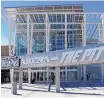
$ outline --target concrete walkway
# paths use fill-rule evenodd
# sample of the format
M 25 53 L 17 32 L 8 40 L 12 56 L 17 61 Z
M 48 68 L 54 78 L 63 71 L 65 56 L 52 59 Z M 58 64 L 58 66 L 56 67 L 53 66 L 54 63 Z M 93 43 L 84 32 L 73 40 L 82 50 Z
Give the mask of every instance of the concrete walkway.
M 85 97 L 91 98 L 89 97 L 93 98 L 91 97 L 96 98 L 104 98 L 104 87 L 90 87 L 89 85 L 84 87 L 69 87 L 65 88 L 65 91 L 62 87 L 60 90 L 60 93 L 56 93 L 55 90 L 55 85 L 52 85 L 49 93 L 48 89 L 48 85 L 46 84 L 32 84 L 24 83 L 23 86 L 23 90 L 19 90 L 18 88 L 17 95 L 12 95 L 11 92 L 11 84 L 1 84 L 1 97 L 10 97 L 14 98 L 19 97 L 17 98 L 21 97 L 19 98 L 23 97 L 27 97 L 31 98 L 29 97 L 39 98 L 37 97 L 42 98 L 40 97 L 45 98 L 57 97 L 60 98 L 58 97 L 65 98 L 79 98 L 77 97 L 84 98 L 84 97 L 87 98 Z

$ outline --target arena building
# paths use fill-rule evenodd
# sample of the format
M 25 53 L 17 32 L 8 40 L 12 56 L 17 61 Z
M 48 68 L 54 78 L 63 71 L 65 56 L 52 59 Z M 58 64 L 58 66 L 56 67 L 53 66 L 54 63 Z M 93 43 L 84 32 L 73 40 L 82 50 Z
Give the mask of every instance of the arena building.
M 55 78 L 56 87 L 56 91 L 59 91 L 60 86 L 60 82 L 63 83 L 67 83 L 79 81 L 84 81 L 84 82 L 92 80 L 93 81 L 100 80 L 102 83 L 104 79 L 104 13 L 92 12 L 84 12 L 83 5 L 54 5 L 52 6 L 36 6 L 7 8 L 7 6 L 5 9 L 8 15 L 8 27 L 9 27 L 8 31 L 9 37 L 8 35 L 9 41 L 9 57 L 7 58 L 3 58 L 2 61 L 2 70 L 9 69 L 10 69 L 10 76 L 13 77 L 13 72 L 19 73 L 18 74 L 19 81 L 20 85 L 19 84 L 20 88 L 22 87 L 22 83 L 24 82 L 33 83 L 49 83 L 53 79 L 50 77 L 54 76 Z M 11 51 L 11 30 L 14 30 L 14 43 L 13 48 Z M 13 58 L 12 54 L 17 56 L 17 57 L 21 59 L 21 63 L 19 69 L 17 66 L 17 61 Z M 12 77 L 11 79 L 11 83 L 13 81 Z M 10 52 L 13 51 L 13 53 Z

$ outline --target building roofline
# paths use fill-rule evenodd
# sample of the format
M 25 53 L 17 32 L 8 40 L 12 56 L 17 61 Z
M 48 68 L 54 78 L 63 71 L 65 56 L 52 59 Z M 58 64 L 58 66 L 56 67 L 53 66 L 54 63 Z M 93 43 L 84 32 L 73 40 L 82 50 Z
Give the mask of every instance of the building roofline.
M 83 6 L 83 4 L 62 4 L 64 5 L 60 4 L 58 5 L 41 5 L 29 6 L 23 6 L 11 7 L 4 7 L 5 9 L 8 8 L 26 8 L 29 7 L 27 8 L 36 7 L 51 7 L 56 6 L 54 7 L 59 6 Z

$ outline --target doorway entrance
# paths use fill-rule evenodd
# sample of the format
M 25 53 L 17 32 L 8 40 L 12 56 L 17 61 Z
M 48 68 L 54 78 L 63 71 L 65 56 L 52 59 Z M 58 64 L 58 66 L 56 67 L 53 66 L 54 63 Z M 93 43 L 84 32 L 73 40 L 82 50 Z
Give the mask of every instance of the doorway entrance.
M 70 81 L 77 81 L 77 77 L 78 79 L 77 74 L 77 69 L 72 69 L 68 71 L 67 72 L 67 80 Z

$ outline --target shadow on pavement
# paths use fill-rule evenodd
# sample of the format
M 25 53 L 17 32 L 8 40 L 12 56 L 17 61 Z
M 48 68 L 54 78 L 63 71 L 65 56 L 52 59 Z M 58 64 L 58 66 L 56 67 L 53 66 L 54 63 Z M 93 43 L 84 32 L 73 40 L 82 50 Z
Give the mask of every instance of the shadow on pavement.
M 99 96 L 104 96 L 104 94 L 100 94 L 90 93 L 81 93 L 69 92 L 61 92 L 59 93 L 69 94 L 73 94 L 86 95 L 99 95 L 97 96 L 101 95 Z
M 104 94 L 100 94 L 90 93 L 82 93 L 70 92 L 60 92 L 58 93 L 67 94 L 72 94 L 85 95 L 99 95 L 97 96 L 101 95 L 99 96 L 104 96 Z M 49 92 L 49 91 L 41 90 L 34 90 L 28 89 L 24 89 L 23 90 L 31 91 L 35 91 L 39 92 L 37 91 L 42 92 Z M 51 93 L 57 93 L 54 91 L 50 91 L 50 94 Z

